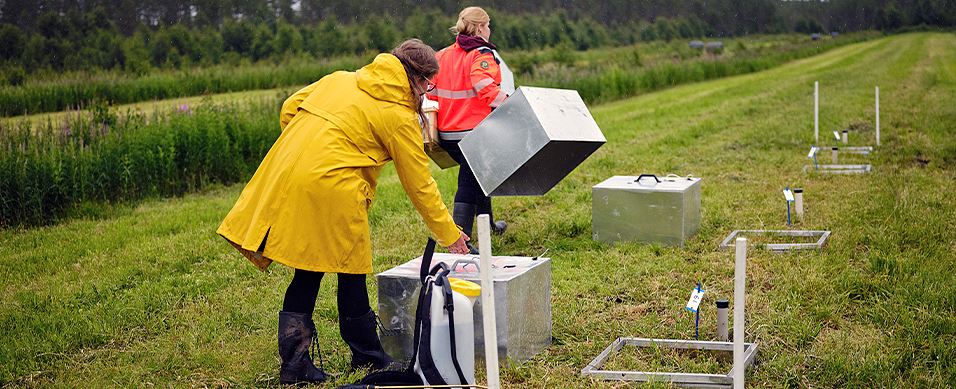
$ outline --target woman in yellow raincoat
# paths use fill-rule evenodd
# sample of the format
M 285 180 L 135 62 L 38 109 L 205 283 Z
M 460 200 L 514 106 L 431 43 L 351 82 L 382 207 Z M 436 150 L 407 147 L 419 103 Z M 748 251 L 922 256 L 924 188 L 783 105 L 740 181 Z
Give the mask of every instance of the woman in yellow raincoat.
M 421 123 L 426 120 L 421 111 L 421 100 L 431 77 L 439 70 L 434 50 L 418 40 L 408 40 L 388 54 L 380 54 L 368 65 L 354 72 L 339 71 L 329 75 L 295 93 L 282 106 L 280 121 L 282 133 L 268 153 L 217 232 L 262 268 L 275 261 L 296 269 L 279 314 L 278 348 L 281 360 L 280 379 L 281 383 L 320 382 L 327 378 L 325 373 L 314 365 L 308 351 L 316 335 L 312 315 L 323 273 L 338 273 L 338 304 L 341 336 L 350 347 L 353 367 L 368 366 L 384 368 L 392 362 L 381 346 L 376 330 L 376 318 L 369 305 L 365 276 L 372 271 L 368 210 L 374 200 L 376 180 L 384 163 L 394 161 L 401 184 L 438 243 L 457 253 L 467 253 L 466 237 L 453 222 L 430 173 L 421 135 Z

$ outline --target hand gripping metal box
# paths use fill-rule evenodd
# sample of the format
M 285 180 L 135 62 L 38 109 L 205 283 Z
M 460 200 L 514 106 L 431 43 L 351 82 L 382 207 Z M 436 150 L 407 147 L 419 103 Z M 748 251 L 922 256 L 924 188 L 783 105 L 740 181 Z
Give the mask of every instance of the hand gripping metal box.
M 550 344 L 552 337 L 551 306 L 551 263 L 550 258 L 497 256 L 493 258 L 494 267 L 495 309 L 499 359 L 502 364 L 512 361 L 523 361 L 531 358 Z M 412 356 L 414 324 L 420 286 L 419 274 L 421 263 L 421 256 L 410 261 L 376 275 L 378 286 L 379 314 L 384 329 L 381 337 L 384 349 L 392 357 L 403 362 L 408 362 Z M 454 270 L 449 276 L 471 281 L 480 284 L 478 269 L 479 257 L 475 255 L 463 255 L 436 253 L 432 261 L 432 267 L 440 261 L 452 266 Z M 484 358 L 484 344 L 480 298 L 474 308 L 476 360 Z
M 592 232 L 594 240 L 604 242 L 629 241 L 683 246 L 685 241 L 697 232 L 700 224 L 701 178 L 673 177 L 659 178 L 653 175 L 614 176 L 592 187 Z
M 518 195 L 543 195 L 604 144 L 606 140 L 577 91 L 549 88 L 521 87 L 487 117 L 458 144 L 484 193 L 489 196 Z

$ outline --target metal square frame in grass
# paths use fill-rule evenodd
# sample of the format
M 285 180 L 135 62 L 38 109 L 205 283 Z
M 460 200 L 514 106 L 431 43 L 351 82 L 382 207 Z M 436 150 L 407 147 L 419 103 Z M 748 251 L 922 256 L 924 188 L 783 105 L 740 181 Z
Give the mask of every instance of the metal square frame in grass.
M 819 165 L 805 165 L 803 169 L 804 172 L 815 172 L 823 174 L 864 174 L 869 173 L 873 170 L 871 164 L 854 164 L 850 165 L 834 164 L 821 164 Z
M 874 148 L 871 146 L 843 146 L 838 149 L 842 153 L 861 155 L 867 156 L 873 152 Z
M 730 388 L 733 384 L 733 367 L 728 374 L 664 372 L 628 371 L 602 370 L 602 366 L 613 356 L 619 353 L 625 346 L 644 347 L 652 347 L 657 346 L 675 349 L 692 349 L 710 351 L 722 351 L 733 352 L 734 342 L 723 342 L 665 339 L 622 337 L 616 339 L 581 371 L 582 375 L 614 381 L 655 382 L 670 382 L 682 387 L 693 388 Z M 757 343 L 744 343 L 744 363 L 745 369 L 753 365 L 758 347 Z
M 735 230 L 722 241 L 720 245 L 720 249 L 729 249 L 736 246 L 732 243 L 740 234 L 749 235 L 771 235 L 797 237 L 819 237 L 817 241 L 813 243 L 770 243 L 763 245 L 768 249 L 774 252 L 780 252 L 800 250 L 819 250 L 823 247 L 831 233 L 830 231 L 820 230 Z

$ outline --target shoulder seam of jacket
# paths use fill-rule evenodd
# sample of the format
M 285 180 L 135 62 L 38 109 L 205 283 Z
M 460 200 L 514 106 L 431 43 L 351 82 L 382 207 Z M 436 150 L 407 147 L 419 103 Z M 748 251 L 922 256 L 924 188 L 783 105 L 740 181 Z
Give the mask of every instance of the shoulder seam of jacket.
M 478 49 L 480 54 L 491 54 L 492 58 L 495 60 L 496 64 L 500 65 L 500 60 L 494 54 L 493 50 L 484 46 Z

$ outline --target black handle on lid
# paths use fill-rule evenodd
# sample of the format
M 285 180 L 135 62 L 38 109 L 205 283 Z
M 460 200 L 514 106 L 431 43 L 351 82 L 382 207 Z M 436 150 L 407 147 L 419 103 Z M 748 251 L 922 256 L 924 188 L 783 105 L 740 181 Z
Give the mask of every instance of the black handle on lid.
M 430 268 L 436 245 L 435 239 L 429 238 L 424 252 L 422 258 L 420 273 L 420 280 L 423 284 L 429 273 Z
M 643 178 L 650 177 L 654 178 L 657 183 L 660 183 L 661 181 L 656 175 L 652 174 L 642 174 L 638 176 L 638 178 L 633 182 L 635 182 L 639 183 Z

